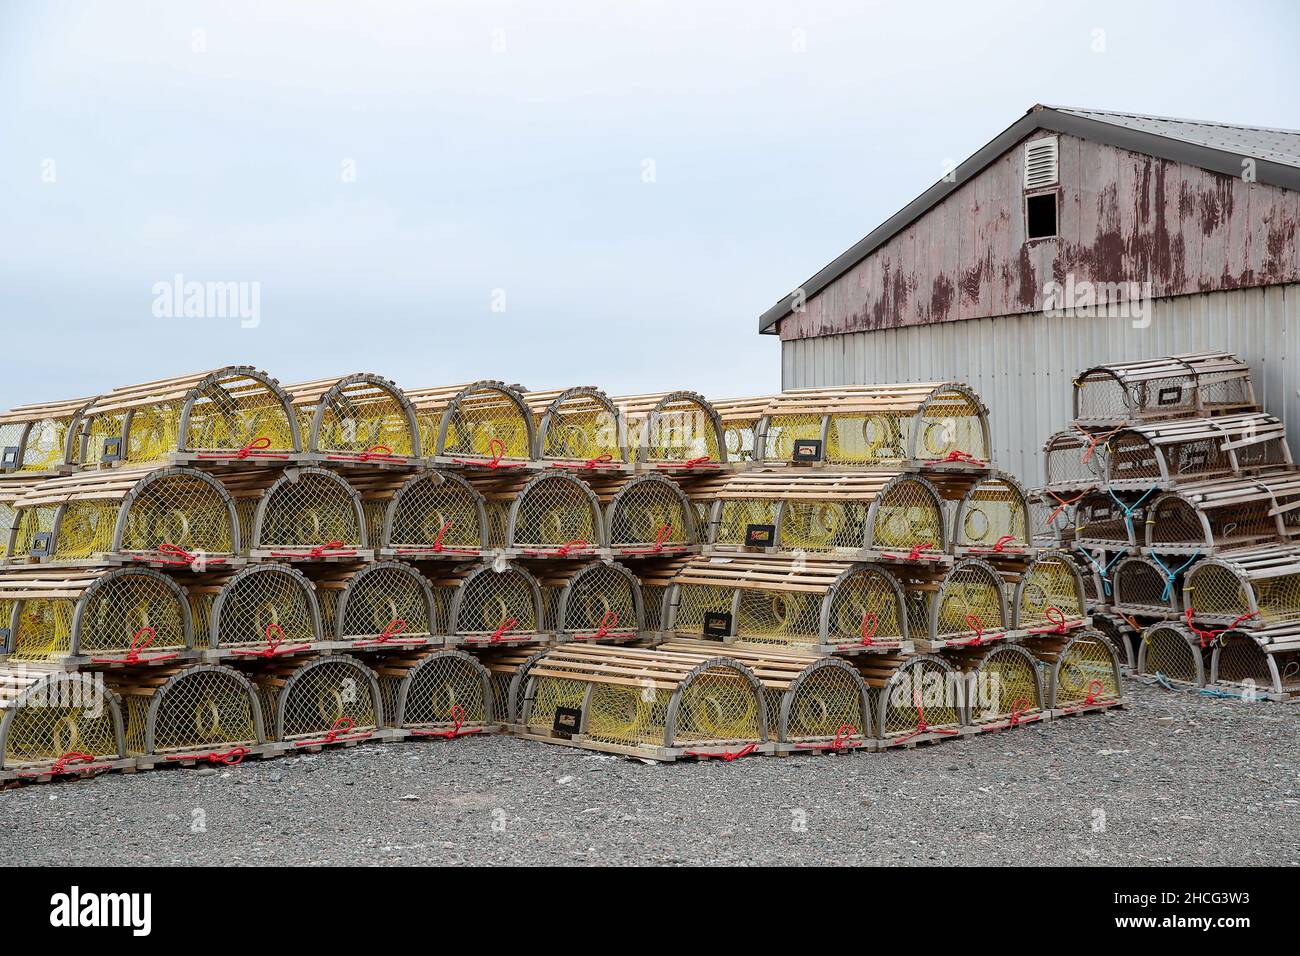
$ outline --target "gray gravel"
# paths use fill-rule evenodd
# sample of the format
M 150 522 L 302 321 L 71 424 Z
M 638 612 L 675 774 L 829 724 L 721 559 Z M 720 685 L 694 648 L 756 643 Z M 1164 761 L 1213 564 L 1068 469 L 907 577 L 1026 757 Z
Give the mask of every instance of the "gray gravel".
M 11 864 L 638 864 L 1295 864 L 1300 861 L 1299 706 L 1208 699 L 1131 684 L 1132 705 L 1125 710 L 890 753 L 654 765 L 503 737 L 366 746 L 317 755 L 251 762 L 223 771 L 171 769 L 28 787 L 0 793 L 0 858 Z

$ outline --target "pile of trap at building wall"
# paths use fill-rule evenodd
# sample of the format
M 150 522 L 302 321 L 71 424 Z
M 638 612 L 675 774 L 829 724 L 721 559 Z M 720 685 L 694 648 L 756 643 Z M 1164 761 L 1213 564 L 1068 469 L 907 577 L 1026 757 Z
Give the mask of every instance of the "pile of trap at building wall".
M 1169 687 L 1187 686 L 1207 695 L 1288 700 L 1300 693 L 1300 470 L 1293 465 L 1282 421 L 1260 410 L 1248 367 L 1228 353 L 1206 352 L 1089 368 L 1074 381 L 1074 422 L 1045 443 L 1042 533 L 1070 550 L 1088 574 L 1089 601 L 1097 624 L 1125 647 L 1127 667 L 1142 677 Z
M 371 373 L 284 386 L 254 367 L 227 368 L 115 389 L 95 398 L 20 407 L 0 416 L 0 498 L 8 540 L 1 574 L 0 781 L 29 781 L 171 765 L 189 766 L 411 738 L 450 741 L 499 731 L 662 759 L 810 749 L 863 749 L 933 740 L 1119 703 L 1119 681 L 1104 640 L 1086 629 L 1079 583 L 1068 560 L 1030 548 L 1023 492 L 984 463 L 988 421 L 978 398 L 961 385 L 872 386 L 715 403 L 686 391 L 612 399 L 593 386 L 539 393 L 494 381 L 407 391 Z

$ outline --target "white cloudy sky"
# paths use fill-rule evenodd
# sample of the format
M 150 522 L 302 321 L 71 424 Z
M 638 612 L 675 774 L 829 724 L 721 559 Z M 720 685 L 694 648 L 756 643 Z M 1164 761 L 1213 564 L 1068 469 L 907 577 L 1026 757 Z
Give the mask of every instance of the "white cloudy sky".
M 945 159 L 963 159 L 1038 102 L 1300 128 L 1300 6 L 1294 3 L 972 2 L 897 3 L 688 0 L 525 2 L 49 2 L 0 0 L 0 306 L 4 332 L 0 405 L 93 393 L 116 385 L 236 362 L 261 365 L 285 382 L 366 369 L 413 387 L 496 376 L 534 388 L 594 383 L 616 394 L 682 386 L 720 397 L 779 388 L 779 343 L 756 334 L 758 314 L 940 177 Z M 243 329 L 236 318 L 156 318 L 152 287 L 180 272 L 188 279 L 260 282 L 261 325 Z M 493 312 L 493 289 L 505 291 L 505 312 Z

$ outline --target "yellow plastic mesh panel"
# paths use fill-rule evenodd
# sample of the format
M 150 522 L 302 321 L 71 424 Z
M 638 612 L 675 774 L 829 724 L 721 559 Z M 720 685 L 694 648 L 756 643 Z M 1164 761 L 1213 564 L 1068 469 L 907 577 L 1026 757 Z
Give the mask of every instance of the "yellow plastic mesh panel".
M 683 461 L 706 457 L 715 462 L 722 460 L 718 432 L 714 419 L 694 400 L 683 398 L 671 401 L 662 406 L 653 421 L 636 429 L 637 444 L 630 446 L 635 461 Z M 646 429 L 645 448 L 641 448 L 642 432 Z
M 1142 638 L 1144 648 L 1143 673 L 1151 675 L 1159 674 L 1170 680 L 1199 684 L 1196 657 L 1196 652 L 1180 631 L 1171 627 L 1156 627 L 1149 630 Z
M 989 459 L 989 451 L 985 440 L 983 415 L 977 403 L 961 391 L 950 390 L 939 393 L 930 400 L 917 421 L 916 455 L 925 459 L 942 459 L 957 450 L 981 460 Z
M 737 639 L 749 642 L 788 645 L 820 644 L 820 622 L 823 594 L 791 591 L 745 589 L 741 591 L 741 599 L 735 629 Z
M 499 454 L 506 459 L 526 459 L 530 457 L 529 436 L 529 424 L 524 413 L 508 394 L 492 388 L 481 388 L 465 394 L 451 410 L 444 445 L 436 453 L 449 456 L 462 455 L 489 457 Z M 438 424 L 431 422 L 434 440 L 427 445 L 426 454 L 434 453 Z
M 967 633 L 976 629 L 975 620 L 984 631 L 1002 629 L 1006 625 L 1002 615 L 1001 596 L 1001 581 L 986 568 L 966 565 L 955 568 L 943 581 L 938 596 L 938 613 L 936 638 Z M 928 621 L 914 633 L 925 634 L 929 628 Z
M 462 583 L 463 590 L 457 617 L 454 626 L 457 634 L 466 635 L 492 634 L 505 624 L 514 620 L 513 626 L 503 634 L 535 632 L 539 629 L 534 594 L 526 578 L 517 570 L 511 569 L 500 573 L 490 572 L 477 574 Z
M 458 720 L 468 724 L 481 724 L 487 722 L 487 700 L 482 673 L 471 662 L 457 655 L 436 655 L 413 670 L 410 676 L 404 711 L 400 717 L 402 727 L 421 727 L 455 725 Z
M 585 682 L 561 678 L 539 677 L 533 681 L 533 690 L 534 698 L 530 707 L 527 726 L 534 733 L 551 736 L 557 708 L 582 709 L 587 686 Z
M 435 622 L 431 620 L 427 595 L 416 572 L 408 569 L 388 566 L 364 571 L 355 578 L 348 592 L 342 625 L 342 637 L 372 637 L 383 632 L 396 621 L 404 622 L 395 637 L 421 637 L 439 633 Z
M 686 503 L 674 483 L 668 478 L 655 477 L 644 479 L 635 479 L 625 487 L 611 510 L 609 534 L 610 546 L 617 547 L 633 545 L 682 544 L 689 540 L 689 519 Z
M 332 392 L 322 414 L 320 427 L 313 450 L 338 452 L 346 454 L 359 454 L 378 446 L 385 446 L 393 455 L 408 456 L 414 454 L 413 436 L 405 407 L 388 387 L 375 382 L 361 380 L 344 385 Z M 305 439 L 309 433 L 304 427 L 302 433 Z
M 665 721 L 671 692 L 653 687 L 634 687 L 601 683 L 594 683 L 588 712 L 587 735 L 596 741 L 633 746 L 642 745 L 663 746 L 665 741 Z
M 262 383 L 246 376 L 234 375 L 208 385 L 203 392 L 191 405 L 189 427 L 184 443 L 188 449 L 235 450 L 262 438 L 269 439 L 268 450 L 293 450 L 293 423 L 279 397 Z
M 1082 617 L 1084 612 L 1079 593 L 1078 581 L 1073 564 L 1063 557 L 1052 555 L 1036 560 L 1024 574 L 1020 590 L 1017 621 L 1019 626 L 1036 626 L 1049 623 L 1049 612 L 1053 607 L 1068 620 Z
M 153 721 L 154 753 L 212 747 L 219 744 L 253 744 L 257 742 L 254 712 L 255 701 L 246 684 L 232 672 L 218 669 L 190 669 L 162 688 Z
M 336 722 L 345 719 L 350 720 L 352 731 L 376 728 L 378 724 L 379 705 L 368 672 L 357 663 L 338 659 L 327 659 L 321 662 L 305 665 L 296 673 L 296 678 L 281 691 L 279 704 L 283 722 L 282 739 L 315 738 L 329 732 Z
M 1126 607 L 1168 609 L 1173 606 L 1174 592 L 1172 587 L 1166 590 L 1166 579 L 1156 567 L 1144 560 L 1125 560 L 1114 571 L 1116 605 Z
M 218 624 L 218 637 L 220 646 L 262 644 L 267 642 L 267 628 L 274 624 L 282 630 L 286 645 L 317 641 L 311 597 L 306 585 L 300 578 L 277 568 L 265 568 L 235 579 L 227 586 Z
M 668 588 L 661 585 L 649 585 L 641 584 L 644 619 L 644 627 L 648 630 L 660 630 L 663 626 L 663 604 Z
M 793 459 L 794 443 L 799 440 L 822 440 L 824 415 L 819 414 L 797 414 L 772 416 L 769 420 L 766 435 L 764 458 L 769 461 L 789 461 Z
M 874 631 L 873 638 L 883 640 L 902 639 L 905 608 L 900 607 L 898 594 L 890 580 L 880 571 L 869 569 L 854 574 L 842 580 L 831 596 L 828 642 L 837 643 L 860 641 L 863 635 L 864 619 L 867 633 Z M 920 628 L 919 633 L 924 634 L 928 628 L 928 619 Z
M 674 631 L 679 634 L 700 636 L 702 632 L 705 615 L 709 613 L 731 613 L 735 589 L 730 587 L 694 584 L 684 584 L 678 587 L 678 604 L 674 621 Z
M 1108 421 L 1118 421 L 1128 419 L 1140 405 L 1141 399 L 1140 387 L 1131 396 L 1118 380 L 1108 373 L 1092 373 L 1075 382 L 1076 412 L 1078 418 Z
M 1253 639 L 1239 634 L 1224 634 L 1219 640 L 1217 671 L 1217 682 L 1244 685 L 1266 692 L 1275 690 L 1273 676 L 1268 665 L 1268 655 Z
M 780 531 L 780 548 L 787 550 L 826 551 L 844 550 L 860 551 L 866 544 L 867 507 L 856 502 L 788 500 L 783 508 Z M 742 543 L 745 528 L 741 526 L 739 530 Z
M 13 659 L 38 661 L 67 656 L 71 651 L 72 623 L 74 601 L 67 599 L 28 599 L 21 602 L 15 637 Z
M 130 505 L 120 551 L 155 551 L 164 543 L 173 544 L 192 553 L 229 553 L 233 550 L 234 530 L 227 501 L 214 486 L 191 474 L 176 474 L 161 477 L 148 483 Z
M 24 508 L 17 512 L 17 530 L 14 537 L 14 543 L 10 554 L 16 558 L 30 554 L 37 535 L 53 532 L 57 510 L 55 507 L 40 507 L 38 508 Z
M 587 461 L 609 454 L 615 462 L 623 458 L 619 446 L 617 416 L 599 400 L 590 395 L 578 394 L 569 397 L 557 408 L 552 407 L 543 440 L 542 456 L 551 459 L 570 459 Z
M 1277 621 L 1286 621 L 1300 618 L 1300 574 L 1286 574 L 1253 582 L 1257 604 L 1260 614 L 1256 620 L 1267 623 Z
M 122 698 L 122 712 L 126 750 L 129 755 L 137 755 L 145 753 L 147 749 L 146 732 L 148 721 L 148 704 L 149 698 L 137 695 L 129 695 Z
M 997 479 L 982 482 L 970 493 L 962 510 L 962 519 L 955 529 L 957 545 L 971 547 L 992 547 L 1001 539 L 1005 539 L 1003 547 L 1026 547 L 1029 541 L 1028 505 L 1020 491 L 1008 483 Z
M 1109 647 L 1099 639 L 1082 636 L 1071 642 L 1062 654 L 1056 665 L 1055 705 L 1059 707 L 1082 703 L 1092 694 L 1097 701 L 1118 698 L 1120 693 L 1115 671 L 1115 663 Z
M 757 420 L 741 422 L 734 421 L 724 422 L 724 443 L 727 450 L 729 461 L 745 462 L 756 460 L 759 456 L 758 447 Z
M 129 650 L 137 633 L 146 628 L 153 633 L 145 654 L 166 648 L 183 648 L 185 644 L 184 616 L 180 596 L 164 582 L 151 575 L 123 574 L 106 579 L 86 598 L 81 619 L 80 653 L 84 655 Z M 141 642 L 150 639 L 148 634 L 141 636 Z
M 634 584 L 627 576 L 601 563 L 581 572 L 574 580 L 565 604 L 564 617 L 559 626 L 567 633 L 594 633 L 604 622 L 613 633 L 635 630 L 639 625 L 636 610 Z
M 51 762 L 70 752 L 88 753 L 98 757 L 114 758 L 120 755 L 109 701 L 101 684 L 90 677 L 78 675 L 51 679 L 33 687 L 25 702 L 14 710 L 5 739 L 4 761 L 7 768 Z
M 986 720 L 1005 719 L 1014 712 L 1021 716 L 1040 709 L 1042 705 L 1034 661 L 1021 652 L 1011 648 L 1002 648 L 989 653 L 974 675 L 969 698 L 970 712 L 973 720 Z
M 718 522 L 712 544 L 724 546 L 744 546 L 747 527 L 752 524 L 775 524 L 779 504 L 775 499 L 724 499 L 722 503 Z M 788 548 L 799 547 L 794 544 L 783 544 Z M 791 512 L 788 504 L 786 510 L 787 515 Z M 783 530 L 783 542 L 787 539 Z
M 542 613 L 543 628 L 548 631 L 555 631 L 559 626 L 560 587 L 542 586 L 541 590 L 543 614 Z
M 347 487 L 329 475 L 316 472 L 303 472 L 297 479 L 280 482 L 269 494 L 259 531 L 257 545 L 262 548 L 287 547 L 311 547 L 337 540 L 348 546 L 359 547 L 362 542 L 362 529 L 353 497 Z
M 730 667 L 715 665 L 698 674 L 680 689 L 675 739 L 669 744 L 686 746 L 713 741 L 756 741 L 760 738 L 764 704 L 759 694 L 744 674 Z
M 1075 528 L 1077 537 L 1089 540 L 1126 546 L 1130 543 L 1129 525 L 1125 519 L 1124 508 L 1107 495 L 1090 495 L 1079 502 L 1075 510 Z
M 916 480 L 897 480 L 885 489 L 875 502 L 875 517 L 873 527 L 873 540 L 876 547 L 889 547 L 908 548 L 922 543 L 940 547 L 944 540 L 944 518 L 938 502 L 926 486 Z
M 111 551 L 120 502 L 115 500 L 94 499 L 73 501 L 67 504 L 58 528 L 55 545 L 55 553 L 58 558 L 67 560 L 88 558 L 94 555 Z
M 1217 564 L 1199 564 L 1188 572 L 1184 594 L 1189 606 L 1196 615 L 1235 617 L 1250 612 L 1250 597 L 1245 583 L 1228 568 Z M 1260 608 L 1263 617 L 1263 601 Z M 1269 582 L 1263 582 L 1266 588 Z
M 783 739 L 789 741 L 811 738 L 833 738 L 840 734 L 840 728 L 846 725 L 854 728 L 850 735 L 872 736 L 872 729 L 864 726 L 860 683 L 854 674 L 840 667 L 823 666 L 812 671 L 800 683 L 791 700 L 789 719 Z M 776 712 L 769 712 L 774 727 Z
M 126 459 L 135 462 L 145 462 L 156 461 L 178 450 L 181 407 L 180 403 L 167 403 L 135 408 L 129 418 L 124 420 L 127 431 Z M 102 443 L 97 450 L 93 445 L 89 452 L 103 454 Z
M 452 480 L 438 481 L 435 477 L 425 476 L 405 486 L 397 497 L 393 512 L 392 530 L 386 547 L 432 547 L 438 540 L 440 533 L 443 547 L 480 548 L 483 536 L 482 519 L 476 497 L 467 486 Z
M 956 676 L 933 659 L 921 658 L 902 666 L 889 684 L 882 690 L 886 695 L 882 720 L 882 736 L 891 736 L 914 731 L 921 727 L 922 717 L 927 727 L 945 727 L 959 724 L 961 718 L 958 710 L 959 696 L 956 686 Z
M 529 483 L 518 499 L 511 545 L 518 547 L 554 548 L 576 541 L 586 542 L 586 548 L 599 546 L 597 504 L 579 480 L 563 475 L 552 475 Z
M 66 456 L 66 444 L 70 428 L 70 421 L 65 419 L 47 419 L 32 423 L 28 434 L 20 471 L 42 471 L 52 469 L 64 464 Z
M 901 413 L 886 412 L 873 415 L 834 414 L 830 418 L 823 458 L 827 463 L 847 465 L 877 465 L 900 462 L 908 458 L 911 416 Z
M 105 443 L 111 439 L 122 440 L 125 423 L 125 413 L 93 415 L 83 428 L 86 438 L 84 454 L 78 448 L 79 456 L 84 455 L 84 464 L 91 465 L 99 463 L 103 458 L 105 451 Z

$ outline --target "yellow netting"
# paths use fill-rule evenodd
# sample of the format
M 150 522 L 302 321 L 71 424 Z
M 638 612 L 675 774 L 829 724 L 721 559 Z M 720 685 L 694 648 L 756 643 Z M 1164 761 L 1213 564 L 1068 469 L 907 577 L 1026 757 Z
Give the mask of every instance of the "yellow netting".
M 869 568 L 856 572 L 841 580 L 830 596 L 829 632 L 826 639 L 830 643 L 849 643 L 862 640 L 864 630 L 875 640 L 898 640 L 903 638 L 904 609 L 901 605 L 897 583 L 884 572 L 876 568 Z M 928 623 L 919 633 L 926 633 Z
M 469 485 L 453 476 L 430 475 L 417 478 L 403 486 L 393 500 L 391 533 L 382 546 L 394 548 L 431 548 L 440 542 L 444 548 L 482 548 L 484 515 L 480 509 L 480 499 Z
M 729 461 L 746 462 L 761 458 L 761 452 L 758 446 L 758 429 L 759 423 L 757 419 L 750 421 L 724 421 L 724 443 Z
M 1185 584 L 1184 597 L 1196 616 L 1234 617 L 1250 613 L 1250 594 L 1247 584 L 1229 568 L 1215 563 L 1200 563 L 1188 572 Z M 1274 620 L 1282 619 L 1274 616 Z
M 507 459 L 527 459 L 531 457 L 530 428 L 526 412 L 509 393 L 490 387 L 480 387 L 463 394 L 454 405 L 447 410 L 448 424 L 443 445 L 438 448 L 437 439 L 443 413 L 420 416 L 422 446 L 426 455 L 493 457 L 498 454 Z
M 905 413 L 885 412 L 873 415 L 857 414 L 834 414 L 830 418 L 824 451 L 824 460 L 831 464 L 871 466 L 898 463 L 908 458 L 911 416 Z
M 20 447 L 26 427 L 26 423 L 18 422 L 14 423 L 0 423 L 0 450 L 8 448 L 16 449 Z M 17 462 L 18 467 L 21 468 L 21 462 Z
M 681 397 L 662 404 L 651 420 L 630 420 L 628 424 L 628 438 L 630 459 L 641 462 L 682 461 L 706 457 L 715 462 L 720 461 L 722 452 L 717 425 L 713 417 L 706 408 L 694 399 Z
M 125 424 L 125 413 L 93 415 L 83 426 L 83 432 L 85 436 L 85 453 L 79 453 L 79 458 L 84 457 L 84 465 L 95 465 L 102 461 L 106 452 L 106 442 L 112 440 L 121 441 Z M 142 425 L 142 434 L 146 431 Z M 123 453 L 128 449 L 119 449 Z M 125 454 L 120 454 L 119 457 L 125 457 Z
M 198 666 L 184 671 L 157 691 L 156 708 L 152 718 L 153 753 L 162 753 L 237 744 L 250 745 L 258 743 L 254 712 L 257 702 L 248 683 L 235 672 L 227 668 Z
M 1251 583 L 1259 616 L 1252 620 L 1264 623 L 1270 623 L 1300 619 L 1300 574 L 1284 574 L 1273 577 L 1256 580 Z M 1205 586 L 1202 577 L 1198 575 L 1195 582 L 1198 588 Z M 1234 616 L 1249 613 L 1246 608 L 1235 612 Z M 1239 600 L 1246 596 L 1239 589 L 1237 596 Z
M 515 567 L 499 573 L 488 569 L 474 573 L 461 584 L 461 591 L 456 620 L 452 624 L 454 633 L 463 636 L 490 636 L 506 625 L 514 623 L 500 635 L 505 639 L 515 634 L 537 632 L 539 623 L 536 600 L 528 577 Z
M 150 632 L 141 636 L 140 641 L 149 641 L 145 656 L 169 649 L 180 649 L 186 646 L 185 619 L 181 593 L 160 576 L 128 572 L 107 577 L 86 596 L 80 624 L 79 647 L 81 655 L 97 655 L 107 652 L 110 657 L 129 651 L 136 636 L 143 628 Z
M 20 471 L 26 472 L 50 470 L 65 464 L 67 453 L 67 442 L 71 424 L 69 419 L 46 419 L 32 423 L 27 435 Z
M 661 476 L 642 476 L 631 481 L 620 491 L 610 509 L 608 536 L 611 547 L 642 547 L 663 544 L 683 544 L 691 540 L 689 504 L 675 483 Z
M 665 719 L 671 694 L 668 690 L 601 683 L 593 683 L 591 699 L 588 712 L 587 735 L 596 741 L 629 746 L 646 745 L 663 746 L 665 742 Z M 566 705 L 576 707 L 582 702 L 579 698 L 578 703 Z
M 673 623 L 674 632 L 683 636 L 701 636 L 705 615 L 711 613 L 731 613 L 733 599 L 736 592 L 735 588 L 723 586 L 692 584 L 683 584 L 678 587 L 677 606 Z
M 986 721 L 1007 719 L 1014 713 L 1022 717 L 1042 709 L 1042 701 L 1035 661 L 1022 649 L 1011 647 L 1003 647 L 990 652 L 983 660 L 974 674 L 968 694 L 969 708 L 972 719 Z
M 306 579 L 286 568 L 275 566 L 262 566 L 235 576 L 224 588 L 218 623 L 218 641 L 221 646 L 264 644 L 267 640 L 267 629 L 273 625 L 278 628 L 287 644 L 308 643 L 320 640 L 316 627 L 316 608 L 314 596 Z
M 268 493 L 257 534 L 256 546 L 262 548 L 291 547 L 314 547 L 337 541 L 352 548 L 364 546 L 365 536 L 354 493 L 344 480 L 333 474 L 318 470 L 298 472 L 296 479 L 288 476 L 277 483 Z
M 747 527 L 753 524 L 775 524 L 779 502 L 773 499 L 724 499 L 721 504 L 720 515 L 712 543 L 721 546 L 744 546 Z M 797 529 L 791 529 L 791 542 L 798 540 Z M 789 548 L 798 548 L 798 544 L 791 543 L 783 546 Z M 787 540 L 783 532 L 783 541 Z M 790 508 L 787 504 L 787 515 Z
M 601 545 L 599 507 L 597 500 L 581 480 L 567 475 L 543 475 L 530 481 L 520 493 L 516 501 L 513 527 L 509 546 L 514 547 L 551 549 L 573 542 L 584 542 L 583 547 L 594 548 Z
M 1001 540 L 1004 548 L 1026 548 L 1029 542 L 1028 506 L 1025 497 L 1018 487 L 1002 479 L 993 478 L 982 481 L 972 490 L 963 503 L 960 520 L 955 527 L 956 545 L 964 547 L 991 548 Z
M 98 554 L 112 551 L 114 533 L 119 512 L 120 502 L 116 500 L 90 499 L 69 502 L 66 506 L 57 530 L 54 553 L 62 560 L 86 559 Z
M 792 461 L 795 442 L 801 440 L 813 440 L 820 441 L 822 437 L 824 414 L 792 414 L 772 416 L 768 421 L 765 444 L 764 458 L 769 461 Z
M 959 679 L 954 670 L 935 658 L 917 657 L 904 662 L 883 689 L 881 729 L 885 737 L 917 731 L 921 726 L 923 716 L 925 726 L 945 728 L 958 725 L 961 721 Z
M 1060 707 L 1081 704 L 1091 695 L 1095 702 L 1116 699 L 1120 693 L 1116 672 L 1116 663 L 1110 647 L 1098 637 L 1083 635 L 1071 641 L 1060 656 L 1056 664 L 1055 706 Z
M 568 634 L 579 634 L 589 636 L 604 625 L 615 634 L 639 629 L 636 601 L 636 583 L 626 574 L 606 564 L 594 564 L 585 568 L 574 577 L 565 600 L 563 620 L 558 622 L 559 629 Z
M 13 713 L 4 740 L 4 767 L 9 768 L 50 763 L 71 752 L 80 752 L 111 759 L 121 756 L 113 717 L 114 705 L 102 684 L 90 676 L 69 674 L 46 678 L 29 689 L 22 703 L 10 703 Z
M 360 454 L 381 445 L 394 455 L 409 456 L 414 454 L 414 438 L 405 405 L 388 385 L 368 379 L 358 379 L 336 387 L 325 395 L 320 427 L 311 450 L 350 454 Z M 304 439 L 308 438 L 315 409 L 311 409 L 301 430 Z
M 1063 556 L 1054 554 L 1041 556 L 1026 571 L 1020 581 L 1016 621 L 1018 627 L 1037 627 L 1053 623 L 1049 614 L 1054 608 L 1067 620 L 1082 618 L 1084 611 L 1079 580 L 1073 563 Z
M 331 656 L 304 664 L 292 674 L 277 697 L 277 725 L 282 731 L 279 739 L 290 740 L 323 738 L 339 721 L 350 721 L 346 728 L 339 727 L 345 734 L 375 729 L 381 722 L 380 713 L 382 709 L 377 697 L 372 671 L 358 662 L 345 657 Z
M 1141 672 L 1148 675 L 1160 675 L 1169 680 L 1193 684 L 1199 687 L 1203 682 L 1198 660 L 1199 653 L 1193 648 L 1180 628 L 1169 626 L 1156 626 L 1148 629 L 1142 638 L 1142 653 L 1139 660 Z
M 69 599 L 26 599 L 21 602 L 14 641 L 13 659 L 36 661 L 64 657 L 71 653 L 72 624 L 75 602 Z
M 984 565 L 964 563 L 953 568 L 944 579 L 936 596 L 930 598 L 931 592 L 921 592 L 928 600 L 909 602 L 909 633 L 916 638 L 926 635 L 932 640 L 971 634 L 978 630 L 995 631 L 1005 627 L 1002 604 L 1002 582 L 996 573 Z M 929 600 L 938 600 L 937 621 L 933 631 L 931 629 Z
M 820 623 L 823 595 L 818 593 L 769 589 L 761 590 L 743 589 L 735 627 L 736 636 L 739 640 L 755 643 L 787 645 L 815 645 L 820 643 Z
M 866 546 L 867 507 L 857 502 L 792 500 L 785 501 L 782 511 L 780 526 L 780 546 L 783 550 L 828 551 L 844 550 L 859 551 Z M 898 511 L 895 515 L 895 524 L 900 527 L 908 521 L 906 515 Z M 726 519 L 728 502 L 724 502 L 724 529 L 727 525 Z M 739 529 L 743 544 L 744 526 Z
M 937 497 L 926 483 L 916 479 L 905 478 L 892 481 L 875 500 L 875 514 L 872 532 L 874 546 L 906 548 L 921 544 L 941 547 L 945 539 L 943 514 Z
M 761 739 L 764 704 L 754 686 L 745 674 L 729 666 L 715 664 L 691 678 L 678 691 L 679 699 L 675 735 L 670 745 L 687 746 L 710 742 L 753 742 Z
M 550 736 L 554 725 L 556 710 L 561 707 L 581 710 L 585 699 L 587 685 L 584 681 L 550 677 L 538 677 L 533 680 L 533 699 L 528 710 L 527 726 L 531 732 L 542 735 Z
M 38 534 L 48 534 L 54 531 L 57 508 L 52 506 L 19 509 L 16 515 L 17 527 L 10 556 L 21 557 L 30 554 Z
M 228 553 L 232 551 L 235 532 L 227 499 L 218 487 L 194 473 L 175 473 L 161 476 L 144 484 L 130 505 L 119 551 L 156 551 L 164 543 L 175 545 L 191 553 Z
M 339 639 L 373 638 L 389 629 L 397 639 L 424 637 L 440 632 L 432 619 L 428 594 L 419 575 L 413 568 L 397 564 L 371 565 L 356 574 L 347 587 L 341 628 L 338 632 Z
M 984 415 L 977 402 L 961 390 L 946 390 L 933 396 L 922 411 L 917 423 L 916 456 L 925 459 L 943 459 L 956 450 L 981 460 L 988 460 L 990 451 L 986 443 Z
M 417 665 L 406 678 L 408 684 L 403 712 L 395 717 L 401 727 L 450 727 L 460 721 L 468 725 L 483 724 L 488 721 L 488 691 L 485 671 L 477 662 L 465 655 L 453 652 L 435 653 Z M 503 710 L 497 719 L 504 720 L 507 713 Z
M 873 737 L 873 730 L 863 713 L 862 681 L 855 672 L 840 666 L 819 666 L 808 673 L 793 692 L 787 725 L 781 738 L 784 742 L 816 738 L 835 738 L 846 725 L 854 729 L 850 732 L 845 732 L 845 736 Z M 769 722 L 774 723 L 778 712 L 769 711 Z
M 185 448 L 192 450 L 237 450 L 264 437 L 269 443 L 264 450 L 294 450 L 293 423 L 280 396 L 258 379 L 236 373 L 207 384 L 191 405 L 188 431 L 185 437 Z M 166 437 L 158 442 L 165 445 L 164 451 L 175 451 L 175 431 L 179 424 L 179 406 L 175 406 L 176 424 L 171 421 L 172 408 L 168 407 L 164 416 L 166 420 Z M 132 444 L 135 440 L 137 410 L 131 424 Z
M 602 401 L 590 394 L 576 393 L 566 398 L 558 407 L 551 405 L 545 432 L 541 437 L 542 458 L 588 461 L 609 454 L 615 462 L 623 458 L 619 443 L 617 414 Z

